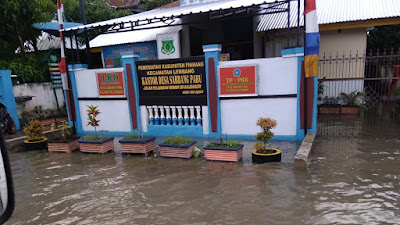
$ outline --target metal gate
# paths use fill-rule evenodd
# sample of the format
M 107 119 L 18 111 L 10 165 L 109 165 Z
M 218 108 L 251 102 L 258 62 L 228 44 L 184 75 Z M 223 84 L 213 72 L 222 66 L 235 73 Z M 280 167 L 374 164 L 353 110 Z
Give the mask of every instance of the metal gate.
M 318 107 L 318 134 L 324 136 L 387 136 L 400 137 L 400 83 L 399 79 L 400 73 L 400 49 L 397 51 L 390 51 L 363 53 L 354 52 L 346 53 L 324 54 L 320 55 L 319 64 Z

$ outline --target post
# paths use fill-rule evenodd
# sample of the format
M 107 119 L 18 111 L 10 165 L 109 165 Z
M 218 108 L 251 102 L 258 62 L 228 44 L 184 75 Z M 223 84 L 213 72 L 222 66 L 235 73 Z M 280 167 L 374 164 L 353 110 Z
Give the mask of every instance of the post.
M 125 87 L 127 95 L 129 107 L 131 118 L 131 127 L 132 131 L 136 131 L 140 134 L 142 131 L 140 124 L 141 124 L 139 109 L 139 97 L 138 84 L 137 75 L 136 62 L 140 56 L 136 54 L 122 53 L 121 52 L 122 64 L 124 66 L 125 82 L 126 86 Z
M 203 50 L 205 54 L 205 64 L 207 83 L 207 96 L 208 112 L 210 120 L 209 121 L 209 126 L 211 129 L 209 133 L 209 137 L 219 137 L 221 133 L 221 115 L 220 102 L 218 96 L 218 83 L 217 85 L 218 77 L 218 72 L 217 70 L 220 59 L 221 53 L 221 45 L 217 44 L 212 45 L 204 45 Z

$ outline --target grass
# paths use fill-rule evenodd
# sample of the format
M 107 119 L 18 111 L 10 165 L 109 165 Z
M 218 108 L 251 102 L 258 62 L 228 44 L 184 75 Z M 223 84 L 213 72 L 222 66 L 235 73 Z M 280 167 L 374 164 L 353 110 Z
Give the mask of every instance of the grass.
M 186 145 L 192 142 L 192 139 L 178 136 L 174 136 L 176 137 L 168 137 L 165 141 L 164 143 L 166 144 L 181 145 Z
M 227 143 L 211 143 L 210 142 L 209 147 L 216 147 L 233 148 L 237 148 L 240 144 L 240 142 L 238 141 L 233 140 L 229 139 L 225 142 Z
M 101 141 L 106 139 L 106 137 L 102 136 L 95 137 L 97 136 L 94 135 L 89 135 L 91 136 L 86 136 L 85 135 L 84 140 L 93 141 Z
M 131 134 L 123 138 L 125 140 L 134 140 L 141 139 L 141 137 L 137 135 L 133 134 Z

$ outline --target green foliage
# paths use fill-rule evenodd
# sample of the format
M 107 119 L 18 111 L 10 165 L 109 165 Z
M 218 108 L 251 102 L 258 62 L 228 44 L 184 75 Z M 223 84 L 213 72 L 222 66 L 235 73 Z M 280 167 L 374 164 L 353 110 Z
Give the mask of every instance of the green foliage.
M 136 140 L 141 138 L 141 137 L 135 134 L 131 134 L 129 135 L 125 137 L 124 136 L 124 140 Z
M 261 129 L 263 131 L 256 134 L 255 139 L 264 142 L 262 143 L 256 143 L 254 146 L 255 149 L 260 151 L 263 150 L 263 151 L 267 149 L 266 145 L 267 145 L 268 140 L 272 138 L 274 135 L 274 133 L 270 130 L 277 126 L 277 121 L 268 117 L 265 118 L 261 117 L 257 120 L 256 125 L 259 126 Z
M 68 139 L 71 135 L 72 133 L 71 126 L 69 126 L 68 122 L 64 120 L 63 120 L 59 126 L 57 127 L 60 129 L 59 132 L 59 139 L 64 141 Z M 56 125 L 57 124 L 53 123 L 51 125 L 51 130 L 54 131 L 56 127 Z
M 341 92 L 340 95 L 341 96 L 344 98 L 344 103 L 345 101 L 346 106 L 352 107 L 356 107 L 360 105 L 359 98 L 365 95 L 364 94 L 363 92 L 356 91 L 354 91 L 348 94 L 344 92 Z
M 176 137 L 168 137 L 165 141 L 164 143 L 166 144 L 181 145 L 186 145 L 192 142 L 192 139 L 184 137 L 178 136 L 174 136 Z
M 18 75 L 19 80 L 24 83 L 39 82 L 45 82 L 50 81 L 49 71 L 48 70 L 48 66 L 45 60 L 43 60 L 43 53 L 37 54 L 28 54 L 25 58 L 19 57 L 11 58 L 3 60 L 0 60 L 0 69 L 11 69 L 12 74 Z
M 24 126 L 23 131 L 26 135 L 26 139 L 29 141 L 33 142 L 34 141 L 39 141 L 44 139 L 45 137 L 43 133 L 44 128 L 40 121 L 34 120 L 32 121 L 30 121 L 30 123 Z
M 382 50 L 386 48 L 390 50 L 392 47 L 396 52 L 400 47 L 400 25 L 388 25 L 386 26 L 380 26 L 376 27 L 371 31 L 368 34 L 367 48 L 368 50 L 373 49 L 371 50 L 380 49 Z
M 225 143 L 221 142 L 223 143 L 211 143 L 210 142 L 209 147 L 218 147 L 231 148 L 235 148 L 239 146 L 240 145 L 240 141 L 233 140 L 231 139 L 227 139 Z
M 85 135 L 84 140 L 93 141 L 101 141 L 106 139 L 107 138 L 103 136 L 99 136 L 99 137 L 95 135 L 89 135 L 91 136 L 86 136 Z
M 156 8 L 157 8 L 166 4 L 168 4 L 174 2 L 174 0 L 142 0 L 142 7 L 146 10 L 150 10 Z
M 15 48 L 16 50 L 19 46 L 23 57 L 25 56 L 24 41 L 30 41 L 36 48 L 35 44 L 37 36 L 40 35 L 40 31 L 32 27 L 32 24 L 38 22 L 48 21 L 52 18 L 52 14 L 56 9 L 56 5 L 50 0 L 2 0 L 0 3 L 0 41 L 1 39 L 0 49 L 1 55 L 7 57 L 14 55 Z
M 324 78 L 318 80 L 318 95 L 323 95 L 325 87 L 326 86 L 322 83 L 325 81 L 326 77 L 322 77 Z
M 102 0 L 83 0 L 85 11 L 85 15 L 87 23 L 92 23 L 111 19 L 121 17 L 132 14 L 133 13 L 129 10 L 116 9 L 109 6 L 106 1 Z M 67 19 L 71 19 L 75 22 L 82 22 L 80 11 L 79 2 L 78 0 L 63 0 L 64 9 Z
M 97 131 L 96 127 L 100 125 L 99 124 L 100 120 L 97 120 L 96 118 L 100 113 L 100 111 L 96 108 L 99 106 L 95 106 L 91 105 L 86 107 L 88 107 L 87 113 L 88 117 L 88 121 L 87 126 L 91 126 L 94 127 L 95 131 L 95 137 L 97 137 Z

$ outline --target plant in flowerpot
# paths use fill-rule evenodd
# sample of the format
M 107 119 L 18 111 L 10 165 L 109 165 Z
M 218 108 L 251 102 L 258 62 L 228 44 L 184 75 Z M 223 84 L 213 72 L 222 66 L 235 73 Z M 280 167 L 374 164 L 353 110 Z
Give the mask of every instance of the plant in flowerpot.
M 193 139 L 177 136 L 173 137 L 168 137 L 163 143 L 159 144 L 160 148 L 160 156 L 163 157 L 169 157 L 184 158 L 188 159 L 192 157 L 194 148 L 197 142 L 192 140 Z
M 325 96 L 325 97 L 323 100 L 323 104 L 320 104 L 318 107 L 318 113 L 321 114 L 340 114 L 340 110 L 341 104 L 340 106 L 338 98 Z
M 238 161 L 242 158 L 243 150 L 243 144 L 242 144 L 238 141 L 233 140 L 229 139 L 228 140 L 226 136 L 226 139 L 224 143 L 222 136 L 220 139 L 220 143 L 211 143 L 204 147 L 205 158 L 206 160 L 221 161 L 237 162 Z
M 28 124 L 24 126 L 23 131 L 26 135 L 26 140 L 24 140 L 24 144 L 25 150 L 47 150 L 47 138 L 44 136 L 43 131 L 44 128 L 40 121 L 36 120 L 32 120 Z
M 63 120 L 65 121 L 61 121 L 61 123 L 58 127 L 59 131 L 55 133 L 55 137 L 48 140 L 48 151 L 51 152 L 64 152 L 69 153 L 79 148 L 79 145 L 78 140 L 80 137 L 75 135 L 72 130 L 67 121 Z M 51 130 L 54 131 L 56 127 L 55 123 L 51 124 Z
M 274 120 L 268 117 L 264 118 L 260 117 L 257 121 L 256 125 L 260 127 L 262 131 L 262 132 L 257 133 L 255 137 L 256 140 L 262 141 L 262 143 L 259 142 L 254 145 L 255 150 L 252 151 L 252 159 L 253 163 L 279 162 L 281 161 L 281 150 L 270 148 L 270 146 L 267 147 L 268 140 L 272 138 L 275 134 L 270 130 L 274 128 L 275 128 L 277 124 L 276 120 Z
M 114 151 L 114 145 L 113 143 L 114 137 L 111 137 L 107 138 L 103 136 L 98 136 L 97 133 L 97 128 L 99 125 L 100 120 L 97 120 L 97 117 L 100 113 L 98 106 L 89 105 L 87 110 L 88 120 L 87 126 L 90 126 L 94 127 L 95 133 L 95 135 L 87 136 L 78 140 L 78 141 L 80 145 L 80 151 L 82 152 L 95 153 L 105 153 L 109 151 Z
M 348 94 L 344 92 L 341 92 L 340 95 L 342 98 L 345 104 L 345 105 L 341 107 L 341 114 L 358 114 L 359 108 L 365 107 L 364 105 L 360 103 L 360 98 L 364 96 L 364 92 L 354 91 Z
M 148 156 L 148 153 L 151 152 L 155 153 L 155 147 L 156 149 L 155 142 L 155 137 L 143 137 L 141 134 L 140 136 L 133 134 L 127 136 L 120 140 L 118 141 L 121 145 L 121 153 L 140 153 L 146 155 L 144 156 Z

